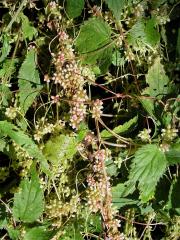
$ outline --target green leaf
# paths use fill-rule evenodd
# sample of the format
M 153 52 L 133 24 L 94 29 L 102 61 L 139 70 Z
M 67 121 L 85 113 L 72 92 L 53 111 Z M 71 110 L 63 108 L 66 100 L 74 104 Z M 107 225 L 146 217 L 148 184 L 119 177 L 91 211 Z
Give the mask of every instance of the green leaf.
M 72 159 L 72 158 L 77 151 L 77 143 L 78 143 L 75 138 L 67 135 L 63 135 L 62 133 L 62 135 L 50 138 L 51 139 L 47 141 L 43 150 L 43 152 L 47 159 L 54 164 L 59 164 L 60 162 L 65 164 L 65 163 L 68 159 Z
M 2 69 L 0 69 L 0 78 L 4 78 L 6 79 L 10 78 L 11 75 L 15 72 L 16 68 L 16 64 L 18 63 L 18 59 L 6 59 L 3 63 Z
M 0 100 L 1 104 L 0 105 L 2 104 L 4 106 L 8 106 L 8 102 L 11 98 L 12 97 L 12 93 L 9 88 L 9 87 L 3 84 L 1 84 L 0 87 Z
M 52 239 L 52 238 L 54 234 L 51 232 L 47 231 L 45 227 L 43 226 L 39 226 L 41 227 L 35 227 L 26 231 L 26 233 L 24 237 L 24 240 L 48 240 Z
M 14 199 L 13 212 L 13 216 L 17 221 L 19 220 L 25 222 L 33 222 L 35 221 L 42 215 L 44 207 L 43 192 L 41 188 L 40 187 L 39 179 L 36 173 L 34 171 L 30 179 L 25 179 L 21 181 L 19 189 L 20 189 L 18 193 L 15 193 Z
M 167 160 L 169 164 L 169 165 L 180 164 L 180 143 L 174 143 L 176 144 L 172 144 L 169 150 L 168 152 L 167 150 L 166 154 L 165 152 Z
M 40 81 L 39 74 L 36 68 L 36 53 L 34 49 L 32 49 L 27 53 L 25 61 L 23 62 L 19 71 L 18 78 L 19 78 L 18 82 L 19 92 L 18 96 L 19 98 L 19 102 L 20 106 L 24 113 L 25 114 L 26 113 L 28 109 L 32 104 L 42 87 L 40 84 Z
M 136 151 L 135 156 L 132 163 L 128 182 L 126 183 L 127 187 L 123 193 L 124 197 L 125 196 L 135 191 L 135 185 L 137 184 L 138 188 L 140 192 L 140 198 L 142 202 L 146 202 L 151 199 L 154 195 L 156 186 L 160 178 L 164 173 L 168 164 L 164 153 L 160 150 L 158 146 L 154 144 L 147 144 Z
M 145 99 L 139 98 L 139 100 L 141 103 L 143 107 L 152 118 L 156 120 L 157 119 L 155 115 L 154 108 L 154 100 L 152 99 L 153 100 L 149 99 Z M 146 91 L 142 92 L 145 93 L 145 92 Z
M 127 36 L 128 44 L 133 46 L 137 51 L 140 50 L 142 49 L 140 48 L 145 48 L 149 47 L 151 49 L 155 47 L 159 42 L 160 38 L 160 36 L 157 30 L 156 29 L 156 23 L 155 19 L 151 19 L 146 21 L 144 19 L 140 19 L 142 20 L 137 21 L 129 31 Z
M 88 232 L 93 232 L 100 233 L 102 230 L 102 224 L 100 215 L 96 214 L 89 214 L 90 210 L 88 209 L 86 210 L 88 211 L 83 213 L 85 217 L 87 214 L 88 218 L 86 220 L 85 230 Z
M 48 165 L 46 159 L 38 147 L 31 138 L 13 124 L 9 122 L 5 121 L 0 121 L 0 133 L 1 133 L 10 137 L 13 141 L 20 146 L 32 157 L 39 160 L 41 164 L 42 168 L 43 171 L 47 173 L 48 173 Z
M 7 216 L 6 207 L 4 205 L 0 204 L 0 229 L 6 228 L 7 224 Z
M 107 4 L 109 8 L 113 13 L 116 19 L 119 20 L 120 20 L 122 16 L 121 15 L 122 11 L 127 4 L 128 3 L 132 2 L 130 1 L 132 0 L 126 1 L 128 0 L 105 0 L 105 1 Z
M 20 230 L 12 228 L 13 227 L 9 227 L 7 228 L 8 234 L 11 240 L 15 240 L 19 239 L 20 235 Z
M 117 202 L 113 200 L 113 206 L 114 206 L 118 209 L 119 209 L 125 206 L 130 205 L 136 205 L 140 202 L 139 201 L 127 198 L 119 198 L 117 201 Z
M 150 68 L 146 77 L 146 83 L 150 86 L 142 93 L 147 94 L 153 97 L 157 97 L 158 99 L 162 99 L 163 96 L 169 93 L 171 89 L 169 85 L 169 80 L 168 76 L 166 76 L 164 68 L 160 61 L 160 59 L 161 58 L 157 57 L 154 62 L 154 63 Z
M 115 66 L 119 66 L 123 67 L 125 65 L 125 61 L 124 57 L 122 57 L 120 52 L 119 51 L 115 51 L 112 56 L 112 64 Z
M 23 35 L 25 39 L 29 39 L 31 42 L 34 36 L 37 36 L 38 32 L 37 32 L 36 28 L 33 27 L 29 21 L 28 17 L 26 16 L 22 13 L 21 12 L 20 16 L 22 24 L 22 29 Z
M 155 47 L 158 42 L 159 44 L 160 38 L 159 32 L 156 29 L 156 22 L 154 18 L 151 19 L 146 22 L 146 23 L 144 31 L 145 33 L 145 43 L 148 43 L 146 44 L 153 46 L 151 47 Z
M 10 41 L 10 37 L 6 36 L 8 35 L 3 35 L 2 38 L 3 45 L 1 49 L 0 63 L 3 62 L 8 55 L 11 49 Z
M 6 146 L 6 142 L 2 139 L 0 139 L 0 152 L 3 152 Z
M 176 178 L 178 179 L 174 179 L 171 185 L 170 191 L 169 192 L 168 201 L 166 205 L 166 208 L 167 206 L 168 210 L 170 210 L 174 209 L 178 214 L 180 211 L 180 196 L 179 192 L 180 186 L 180 177 Z
M 112 131 L 117 134 L 121 134 L 127 132 L 131 127 L 137 123 L 138 117 L 139 116 L 135 116 L 135 117 L 131 119 L 127 122 L 126 121 L 123 125 L 119 125 L 119 126 L 114 128 Z M 106 130 L 103 130 L 101 133 L 101 137 L 104 138 L 108 138 L 113 137 L 113 134 Z
M 114 160 L 108 159 L 110 160 L 106 161 L 106 170 L 108 175 L 111 176 L 117 176 L 118 174 L 118 170 L 117 165 L 112 161 Z
M 125 185 L 121 183 L 117 184 L 116 186 L 112 187 L 112 201 L 114 206 L 119 209 L 127 205 L 133 205 L 138 203 L 138 201 L 136 200 L 131 199 L 127 198 L 125 198 L 123 197 L 123 193 L 125 190 Z
M 82 11 L 84 7 L 84 0 L 75 0 L 77 1 L 71 0 L 66 0 L 66 11 L 68 15 L 69 18 L 75 18 L 80 16 Z
M 76 46 L 80 54 L 82 55 L 83 63 L 90 64 L 95 64 L 97 63 L 100 67 L 102 72 L 105 72 L 111 63 L 112 53 L 113 48 L 114 44 L 112 43 L 111 36 L 111 29 L 109 25 L 101 19 L 97 18 L 91 18 L 82 25 L 80 29 L 80 32 L 75 43 Z

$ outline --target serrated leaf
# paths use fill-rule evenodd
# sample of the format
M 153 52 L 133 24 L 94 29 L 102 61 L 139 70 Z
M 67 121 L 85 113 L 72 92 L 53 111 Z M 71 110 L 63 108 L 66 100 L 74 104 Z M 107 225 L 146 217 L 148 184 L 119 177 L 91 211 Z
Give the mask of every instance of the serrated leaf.
M 154 100 L 148 99 L 140 99 L 142 98 L 139 99 L 142 105 L 147 112 L 152 118 L 156 120 L 156 118 L 154 110 Z M 144 94 L 146 93 L 144 92 L 143 92 Z
M 60 162 L 63 163 L 69 159 L 73 159 L 72 158 L 77 151 L 77 142 L 75 138 L 67 135 L 63 135 L 62 133 L 62 135 L 50 138 L 51 139 L 47 141 L 43 150 L 43 152 L 48 160 L 54 164 L 59 164 Z
M 9 227 L 7 228 L 8 234 L 11 240 L 15 240 L 19 239 L 20 235 L 20 230 L 12 228 L 13 227 Z
M 39 226 L 41 227 L 35 227 L 26 231 L 26 233 L 24 237 L 24 240 L 48 240 L 52 239 L 52 238 L 54 234 L 51 232 L 47 231 L 45 227 L 43 226 Z
M 2 38 L 3 45 L 1 49 L 0 63 L 3 62 L 8 55 L 11 49 L 10 40 L 10 39 L 7 35 L 3 35 Z
M 101 19 L 97 18 L 92 18 L 87 21 L 81 27 L 80 32 L 75 43 L 76 46 L 80 54 L 82 55 L 83 63 L 90 64 L 95 64 L 97 63 L 100 67 L 102 72 L 105 72 L 111 63 L 113 44 L 111 38 L 111 29 L 109 25 Z
M 34 36 L 37 36 L 38 32 L 37 33 L 36 27 L 35 29 L 32 25 L 31 27 L 31 24 L 27 16 L 26 16 L 22 13 L 21 12 L 20 16 L 22 24 L 22 29 L 23 35 L 25 39 L 29 39 L 31 42 Z
M 120 126 L 114 128 L 112 131 L 117 134 L 121 134 L 127 132 L 131 127 L 137 123 L 138 117 L 139 116 L 135 116 L 135 117 L 126 122 L 122 125 L 118 125 Z M 101 133 L 101 137 L 104 138 L 108 138 L 113 137 L 113 134 L 106 130 L 103 130 Z
M 0 86 L 0 100 L 1 104 L 0 105 L 2 104 L 4 106 L 8 106 L 8 102 L 11 98 L 12 97 L 12 93 L 9 88 L 9 87 L 3 84 L 1 85 Z
M 19 92 L 18 96 L 19 98 L 19 102 L 20 106 L 24 113 L 25 114 L 30 106 L 31 106 L 34 100 L 39 93 L 39 92 L 42 87 L 40 84 L 40 81 L 39 74 L 36 68 L 36 54 L 35 50 L 32 49 L 27 53 L 25 61 L 23 62 L 19 71 L 18 78 L 19 78 L 18 82 Z
M 126 206 L 127 205 L 133 205 L 138 203 L 138 201 L 136 200 L 131 199 L 127 198 L 125 198 L 123 197 L 123 193 L 125 190 L 125 185 L 122 183 L 118 184 L 117 185 L 112 187 L 112 201 L 114 206 L 119 209 L 122 207 Z
M 84 25 L 81 26 L 80 32 L 77 39 L 75 43 L 80 53 L 88 53 L 92 51 L 96 50 L 108 43 L 110 42 L 111 38 L 111 29 L 109 25 L 101 19 L 97 18 L 91 18 L 87 21 L 85 21 Z
M 169 151 L 166 152 L 166 157 L 169 164 L 169 165 L 180 164 L 180 143 L 174 143 L 176 144 L 172 144 L 169 150 Z
M 14 199 L 13 212 L 13 216 L 17 221 L 19 220 L 25 222 L 33 222 L 35 221 L 42 215 L 44 207 L 43 192 L 43 191 L 40 187 L 39 179 L 37 175 L 38 174 L 33 173 L 30 179 L 25 179 L 21 181 L 19 189 L 20 189 L 18 193 L 15 193 Z
M 179 192 L 180 186 L 180 177 L 177 177 L 179 178 L 175 180 L 172 185 L 172 191 L 170 196 L 168 197 L 170 197 L 171 207 L 175 209 L 177 209 L 177 211 L 180 211 L 180 196 Z
M 124 197 L 133 192 L 134 192 L 136 184 L 140 192 L 140 198 L 142 202 L 146 202 L 152 198 L 154 194 L 156 186 L 160 178 L 164 173 L 168 164 L 164 153 L 160 150 L 158 146 L 154 144 L 147 144 L 136 151 L 135 156 L 132 163 L 128 182 L 126 183 L 127 187 L 123 193 Z
M 148 47 L 152 49 L 153 48 L 159 43 L 160 37 L 160 36 L 157 30 L 156 29 L 156 23 L 155 19 L 152 19 L 145 21 L 143 18 L 135 23 L 129 31 L 127 36 L 128 44 L 133 46 L 134 48 L 138 50 L 143 47 L 146 48 Z
M 109 176 L 117 176 L 118 174 L 118 169 L 117 165 L 112 161 L 114 160 L 108 159 L 110 160 L 106 161 L 106 171 Z
M 169 85 L 169 80 L 168 76 L 166 76 L 164 68 L 160 61 L 160 59 L 159 57 L 155 59 L 154 63 L 150 68 L 148 71 L 148 73 L 146 76 L 146 83 L 150 86 L 142 93 L 147 94 L 153 97 L 156 97 L 161 100 L 164 95 L 169 93 L 171 89 Z
M 31 138 L 13 124 L 9 122 L 5 121 L 0 121 L 0 133 L 1 133 L 10 137 L 13 141 L 20 146 L 32 157 L 39 160 L 41 164 L 42 168 L 42 170 L 48 173 L 48 165 L 46 159 L 38 147 Z
M 130 1 L 132 0 L 126 1 L 128 0 L 105 0 L 105 1 L 107 4 L 109 8 L 113 13 L 116 19 L 119 20 L 120 20 L 122 16 L 121 15 L 123 9 L 127 4 L 128 3 L 132 2 Z
M 77 1 L 71 0 L 66 0 L 66 11 L 68 15 L 69 18 L 75 18 L 81 15 L 81 13 L 84 7 L 84 0 L 75 0 Z

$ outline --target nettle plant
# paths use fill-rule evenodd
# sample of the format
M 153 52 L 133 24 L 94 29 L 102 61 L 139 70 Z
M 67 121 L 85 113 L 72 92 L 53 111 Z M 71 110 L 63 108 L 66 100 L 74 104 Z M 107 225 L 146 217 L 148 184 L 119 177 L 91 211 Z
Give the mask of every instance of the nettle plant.
M 154 1 L 138 0 L 71 0 L 47 1 L 21 0 L 23 1 L 0 1 L 1 13 L 0 95 L 0 239 L 48 240 L 91 239 L 119 240 L 124 239 L 178 239 L 180 224 L 179 174 L 180 152 L 180 142 L 178 136 L 180 101 L 178 77 L 180 50 L 180 34 L 178 23 L 179 2 L 175 0 L 158 0 Z

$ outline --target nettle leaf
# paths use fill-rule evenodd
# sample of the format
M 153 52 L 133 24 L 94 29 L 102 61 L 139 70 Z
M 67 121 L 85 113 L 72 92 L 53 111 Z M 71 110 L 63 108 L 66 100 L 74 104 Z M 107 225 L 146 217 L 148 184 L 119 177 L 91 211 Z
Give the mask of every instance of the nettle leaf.
M 180 164 L 180 143 L 174 143 L 176 144 L 172 144 L 169 150 L 168 152 L 167 150 L 166 154 L 165 152 L 167 160 L 169 164 L 169 165 Z
M 143 47 L 143 46 L 147 48 L 148 47 L 152 49 L 153 48 L 158 44 L 160 40 L 160 36 L 158 31 L 156 29 L 156 23 L 155 19 L 152 19 L 145 21 L 143 18 L 135 23 L 129 31 L 127 38 L 128 44 L 133 46 L 134 48 L 138 50 Z
M 11 240 L 15 240 L 19 239 L 20 235 L 20 230 L 19 229 L 15 229 L 11 227 L 9 227 L 7 228 L 8 234 Z
M 168 204 L 167 204 L 169 208 L 169 209 L 173 209 L 171 208 L 175 209 L 175 210 L 179 215 L 180 211 L 180 196 L 179 192 L 180 186 L 180 177 L 179 177 L 173 181 L 171 187 L 170 192 L 169 190 L 169 195 Z
M 31 27 L 31 24 L 27 16 L 26 16 L 22 13 L 21 12 L 20 17 L 22 24 L 22 30 L 24 38 L 26 39 L 26 38 L 30 40 L 31 42 L 34 36 L 37 36 L 38 32 L 37 33 L 36 27 L 35 29 L 32 25 Z
M 68 159 L 72 159 L 72 158 L 77 151 L 77 143 L 78 143 L 75 138 L 75 137 L 61 134 L 63 135 L 50 138 L 51 139 L 47 141 L 43 150 L 43 152 L 47 159 L 54 164 L 65 163 Z
M 26 233 L 24 237 L 24 240 L 50 240 L 52 238 L 54 234 L 51 232 L 46 230 L 46 227 L 42 226 L 38 226 L 40 227 L 35 227 L 28 230 L 26 230 Z
M 112 59 L 112 64 L 115 66 L 119 66 L 123 68 L 125 64 L 125 58 L 123 57 L 122 56 L 120 52 L 116 50 L 117 51 L 113 52 Z
M 136 151 L 135 156 L 132 163 L 128 181 L 126 184 L 126 188 L 123 194 L 125 196 L 129 194 L 134 192 L 136 184 L 140 192 L 140 198 L 142 202 L 146 202 L 152 198 L 155 192 L 155 189 L 158 182 L 160 178 L 164 173 L 165 172 L 168 165 L 165 154 L 161 151 L 157 145 L 153 144 L 147 144 Z
M 131 127 L 137 123 L 138 117 L 139 116 L 135 116 L 135 117 L 126 122 L 122 125 L 118 125 L 120 126 L 114 128 L 112 131 L 117 134 L 121 134 L 127 132 Z M 108 138 L 113 137 L 113 134 L 111 133 L 107 130 L 103 130 L 101 133 L 101 137 L 104 138 Z
M 123 193 L 125 190 L 125 185 L 121 183 L 119 184 L 115 185 L 117 186 L 112 187 L 112 201 L 114 206 L 118 209 L 119 209 L 127 205 L 133 205 L 138 203 L 138 201 L 136 200 L 131 199 L 127 198 L 125 198 L 123 197 Z
M 5 34 L 2 36 L 2 40 L 3 44 L 1 50 L 0 63 L 3 62 L 8 55 L 11 49 L 10 41 L 10 37 Z
M 39 179 L 36 173 L 34 171 L 30 179 L 25 179 L 21 181 L 19 189 L 20 189 L 18 193 L 15 193 L 14 198 L 13 212 L 13 216 L 17 221 L 19 220 L 25 222 L 33 222 L 37 220 L 42 214 L 43 213 L 44 205 L 43 191 L 40 187 Z
M 111 63 L 113 44 L 111 38 L 111 29 L 109 25 L 101 19 L 99 18 L 91 18 L 82 25 L 80 29 L 80 32 L 75 43 L 76 46 L 83 59 L 83 62 L 87 64 L 94 64 L 98 63 L 98 64 L 103 72 L 107 70 L 108 67 Z
M 4 139 L 0 139 L 0 152 L 3 152 L 6 147 L 6 141 Z
M 112 159 L 110 159 L 106 161 L 106 170 L 108 175 L 111 176 L 117 176 L 118 174 L 118 168 L 116 164 L 114 163 Z
M 77 1 L 71 0 L 66 0 L 66 11 L 68 15 L 69 18 L 75 18 L 80 16 L 82 11 L 84 7 L 84 0 L 75 0 Z
M 8 224 L 7 219 L 7 214 L 6 207 L 4 205 L 0 204 L 0 229 L 6 228 L 7 224 Z
M 143 93 L 146 94 L 147 94 L 153 97 L 156 97 L 161 100 L 164 95 L 169 93 L 171 89 L 169 85 L 170 82 L 168 76 L 166 76 L 164 68 L 160 61 L 160 59 L 159 57 L 155 59 L 154 63 L 150 68 L 146 77 L 146 83 L 150 86 L 148 87 L 147 87 Z
M 39 93 L 42 87 L 40 84 L 40 81 L 39 74 L 36 68 L 36 53 L 34 49 L 32 49 L 27 53 L 25 61 L 23 62 L 19 71 L 18 78 L 19 78 L 18 82 L 19 92 L 18 96 L 19 98 L 19 102 L 20 106 L 24 113 L 25 114 Z
M 8 106 L 8 102 L 11 98 L 12 97 L 12 93 L 7 85 L 1 84 L 0 87 L 0 94 L 1 92 L 0 97 L 0 101 L 3 106 Z
M 130 0 L 126 1 L 128 0 L 105 0 L 105 1 L 107 4 L 109 8 L 113 13 L 116 19 L 119 20 L 121 19 L 121 15 L 122 11 L 127 4 L 128 3 L 133 2 Z
M 40 161 L 42 168 L 43 171 L 48 173 L 48 165 L 46 159 L 39 148 L 38 147 L 31 138 L 13 124 L 9 122 L 5 121 L 0 121 L 0 133 L 1 133 L 10 137 L 13 141 L 20 146 L 32 157 Z

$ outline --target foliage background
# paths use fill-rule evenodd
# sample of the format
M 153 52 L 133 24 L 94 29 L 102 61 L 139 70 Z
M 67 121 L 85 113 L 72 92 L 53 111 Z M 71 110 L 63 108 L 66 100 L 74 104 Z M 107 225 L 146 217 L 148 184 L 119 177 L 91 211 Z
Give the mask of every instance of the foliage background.
M 64 0 L 54 1 L 42 0 L 38 1 L 32 0 L 12 1 L 0 1 L 0 126 L 0 239 L 49 240 L 61 239 L 65 240 L 74 239 L 155 239 L 178 239 L 180 226 L 179 170 L 180 156 L 180 144 L 178 135 L 180 102 L 179 87 L 180 51 L 180 29 L 179 22 L 180 2 L 175 0 L 158 0 L 154 1 L 140 0 Z

